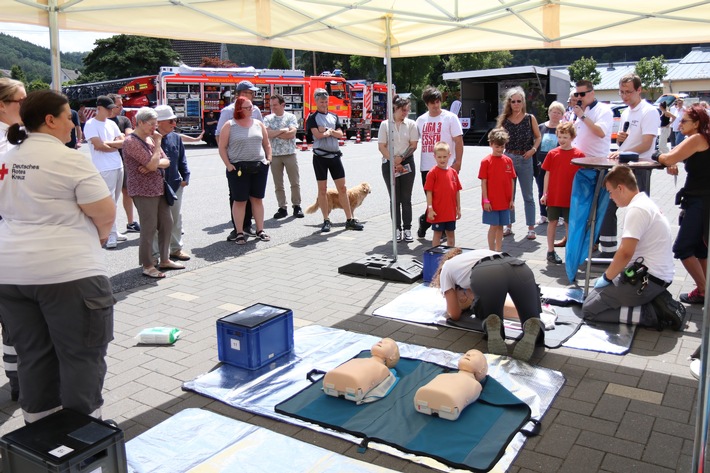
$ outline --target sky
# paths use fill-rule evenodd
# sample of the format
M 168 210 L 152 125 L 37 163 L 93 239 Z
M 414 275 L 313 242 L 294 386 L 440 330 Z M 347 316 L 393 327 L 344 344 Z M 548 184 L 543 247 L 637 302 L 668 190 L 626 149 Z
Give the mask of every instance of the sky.
M 96 40 L 110 37 L 115 34 L 110 33 L 67 31 L 60 30 L 59 38 L 60 48 L 61 52 L 83 52 L 92 50 Z M 0 22 L 0 32 L 10 35 L 43 47 L 49 48 L 49 33 L 48 28 L 38 26 Z

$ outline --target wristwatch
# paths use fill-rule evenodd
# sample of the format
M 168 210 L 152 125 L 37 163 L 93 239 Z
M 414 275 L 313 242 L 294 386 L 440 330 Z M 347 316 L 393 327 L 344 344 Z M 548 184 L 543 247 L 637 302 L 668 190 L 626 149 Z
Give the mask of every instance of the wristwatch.
M 583 114 L 580 118 L 580 120 L 585 120 L 587 118 L 585 114 Z

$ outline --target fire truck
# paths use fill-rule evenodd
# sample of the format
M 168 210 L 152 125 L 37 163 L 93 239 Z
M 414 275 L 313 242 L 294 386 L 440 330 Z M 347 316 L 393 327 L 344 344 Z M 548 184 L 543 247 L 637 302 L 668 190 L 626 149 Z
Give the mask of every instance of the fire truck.
M 376 137 L 381 123 L 387 118 L 387 84 L 385 83 L 362 80 L 349 80 L 346 83 L 350 99 L 351 113 L 350 125 L 347 132 L 348 138 L 355 135 L 359 131 L 371 129 L 373 134 Z
M 240 81 L 248 80 L 260 89 L 255 92 L 253 102 L 265 115 L 270 113 L 270 97 L 274 94 L 282 94 L 286 103 L 286 111 L 294 114 L 299 121 L 299 135 L 303 135 L 305 122 L 309 114 L 316 110 L 313 94 L 316 88 L 323 88 L 329 92 L 329 110 L 337 115 L 346 128 L 350 127 L 350 109 L 345 78 L 327 72 L 318 76 L 306 76 L 302 70 L 280 70 L 247 68 L 192 68 L 184 65 L 177 67 L 162 67 L 156 81 L 158 103 L 170 105 L 178 118 L 177 127 L 184 134 L 199 134 L 203 128 L 206 118 L 212 113 L 217 116 L 222 108 L 229 104 L 236 93 L 236 86 Z

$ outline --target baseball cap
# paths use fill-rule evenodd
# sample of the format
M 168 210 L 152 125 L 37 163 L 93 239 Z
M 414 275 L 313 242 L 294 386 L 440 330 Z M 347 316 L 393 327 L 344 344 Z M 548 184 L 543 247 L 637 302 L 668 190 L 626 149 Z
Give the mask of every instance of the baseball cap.
M 249 81 L 245 80 L 238 83 L 236 90 L 238 92 L 246 90 L 250 90 L 255 92 L 259 90 L 258 88 L 253 85 L 254 84 Z
M 109 109 L 117 108 L 113 100 L 107 96 L 99 96 L 97 99 L 97 106 L 103 107 Z
M 175 119 L 177 118 L 172 109 L 169 105 L 159 105 L 154 109 L 158 116 L 156 121 L 162 121 Z

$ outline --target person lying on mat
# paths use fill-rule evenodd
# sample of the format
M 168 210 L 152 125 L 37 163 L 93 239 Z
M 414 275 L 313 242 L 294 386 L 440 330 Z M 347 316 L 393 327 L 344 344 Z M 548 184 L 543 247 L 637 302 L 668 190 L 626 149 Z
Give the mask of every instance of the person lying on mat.
M 544 338 L 540 316 L 542 311 L 539 287 L 536 283 L 533 273 L 524 261 L 506 254 L 484 249 L 470 251 L 463 253 L 460 248 L 453 248 L 442 257 L 440 264 L 430 283 L 430 287 L 439 287 L 446 300 L 447 317 L 455 321 L 460 319 L 463 310 L 472 308 L 476 317 L 484 321 L 484 330 L 487 336 L 489 353 L 500 355 L 508 355 L 508 348 L 505 342 L 505 334 L 501 316 L 504 312 L 506 297 L 509 294 L 514 304 L 523 327 L 524 337 L 515 345 L 513 357 L 525 361 L 529 360 L 537 344 L 542 345 Z
M 377 399 L 365 400 L 372 391 L 377 389 L 377 398 L 385 396 L 394 385 L 397 380 L 389 369 L 395 367 L 400 357 L 398 346 L 392 338 L 384 338 L 371 347 L 372 358 L 354 358 L 326 373 L 323 379 L 323 389 L 325 394 L 357 402 L 370 402 Z
M 478 399 L 483 389 L 481 383 L 488 374 L 488 365 L 485 356 L 478 350 L 473 349 L 466 352 L 460 359 L 458 363 L 459 372 L 439 374 L 427 384 L 418 389 L 414 397 L 415 408 L 418 412 L 429 415 L 434 415 L 449 420 L 457 420 L 464 408 Z

